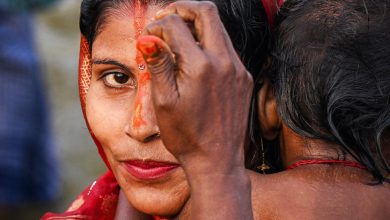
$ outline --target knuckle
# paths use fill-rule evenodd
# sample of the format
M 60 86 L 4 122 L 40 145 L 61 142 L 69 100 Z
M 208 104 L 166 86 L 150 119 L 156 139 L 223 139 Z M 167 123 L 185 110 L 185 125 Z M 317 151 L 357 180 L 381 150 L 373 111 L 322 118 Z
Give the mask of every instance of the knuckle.
M 202 73 L 207 74 L 207 72 L 209 72 L 213 70 L 213 67 L 210 62 L 206 57 L 203 57 L 198 60 L 199 64 L 199 67 L 200 71 L 198 72 Z
M 163 19 L 155 21 L 149 24 L 145 27 L 145 30 L 147 34 L 153 34 L 158 36 L 162 36 L 164 31 L 164 33 L 169 33 L 173 31 L 179 22 L 182 22 L 182 20 L 180 16 L 176 14 L 170 14 Z
M 202 12 L 209 13 L 218 13 L 218 9 L 215 3 L 214 3 L 210 1 L 204 1 L 199 3 L 199 7 Z
M 251 74 L 246 69 L 243 65 L 240 65 L 237 70 L 236 80 L 241 83 L 251 88 L 252 88 L 254 83 L 253 82 L 253 78 Z
M 237 75 L 240 76 L 244 77 L 250 75 L 247 70 L 245 66 L 239 61 L 238 60 L 238 64 L 236 68 Z
M 154 106 L 156 111 L 159 112 L 164 112 L 169 111 L 170 107 L 169 101 L 164 97 L 160 96 L 157 98 L 155 98 L 155 104 Z
M 234 63 L 230 60 L 224 60 L 222 61 L 221 61 L 219 65 L 221 70 L 222 74 L 226 75 L 227 74 L 233 74 L 231 73 L 235 72 L 235 68 Z
M 181 21 L 182 20 L 180 16 L 176 14 L 171 14 L 167 16 L 161 21 L 164 23 L 164 26 L 168 26 L 176 24 L 176 23 Z
M 145 28 L 145 30 L 146 34 L 151 35 L 149 34 L 158 35 L 161 33 L 161 22 L 159 21 L 155 21 L 155 22 L 148 24 Z
M 249 90 L 252 90 L 254 86 L 254 83 L 252 75 L 248 72 L 246 72 L 246 84 L 249 86 L 247 87 L 251 89 Z
M 161 25 L 164 33 L 170 35 L 174 33 L 174 32 L 180 25 L 179 23 L 183 22 L 182 18 L 178 15 L 176 14 L 173 14 L 169 15 L 159 22 L 161 22 Z
M 168 95 L 164 95 L 160 94 L 154 97 L 154 105 L 155 111 L 160 112 L 168 112 L 172 110 L 173 104 L 172 97 Z

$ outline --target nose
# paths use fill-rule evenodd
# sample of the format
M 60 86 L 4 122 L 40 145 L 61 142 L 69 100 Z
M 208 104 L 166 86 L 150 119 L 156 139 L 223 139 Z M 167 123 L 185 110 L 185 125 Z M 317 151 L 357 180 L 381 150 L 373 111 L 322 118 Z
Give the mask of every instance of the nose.
M 152 101 L 151 92 L 150 73 L 146 72 L 141 74 L 138 81 L 138 85 L 136 99 L 135 98 L 133 113 L 130 122 L 126 124 L 125 130 L 126 134 L 140 142 L 145 143 L 154 140 L 159 137 L 159 128 L 158 128 L 155 114 Z

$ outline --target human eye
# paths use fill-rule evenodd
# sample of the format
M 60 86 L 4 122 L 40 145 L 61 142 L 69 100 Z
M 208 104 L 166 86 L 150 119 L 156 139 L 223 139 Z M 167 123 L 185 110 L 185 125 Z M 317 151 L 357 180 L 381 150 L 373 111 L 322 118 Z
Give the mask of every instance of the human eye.
M 135 88 L 136 86 L 136 80 L 132 76 L 127 74 L 120 71 L 110 71 L 103 73 L 103 74 L 101 78 L 106 86 L 113 88 Z

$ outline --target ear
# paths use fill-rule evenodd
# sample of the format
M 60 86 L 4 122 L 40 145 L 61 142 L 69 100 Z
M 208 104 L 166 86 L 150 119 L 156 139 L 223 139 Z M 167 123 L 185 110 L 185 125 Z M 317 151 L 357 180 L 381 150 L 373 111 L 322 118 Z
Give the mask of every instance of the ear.
M 258 106 L 257 104 L 258 115 L 258 119 L 261 126 L 262 135 L 265 139 L 269 140 L 273 140 L 277 137 L 279 133 L 279 129 L 281 126 L 281 121 L 277 111 L 276 100 L 273 90 L 269 82 L 266 78 L 261 88 L 257 94 Z

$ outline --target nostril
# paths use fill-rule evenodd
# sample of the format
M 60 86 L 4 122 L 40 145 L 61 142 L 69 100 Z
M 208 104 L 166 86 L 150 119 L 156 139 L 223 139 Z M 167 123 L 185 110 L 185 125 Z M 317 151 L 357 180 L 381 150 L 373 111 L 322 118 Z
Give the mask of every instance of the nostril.
M 156 139 L 160 138 L 160 132 L 158 132 L 145 138 L 143 142 L 145 143 L 150 142 Z

